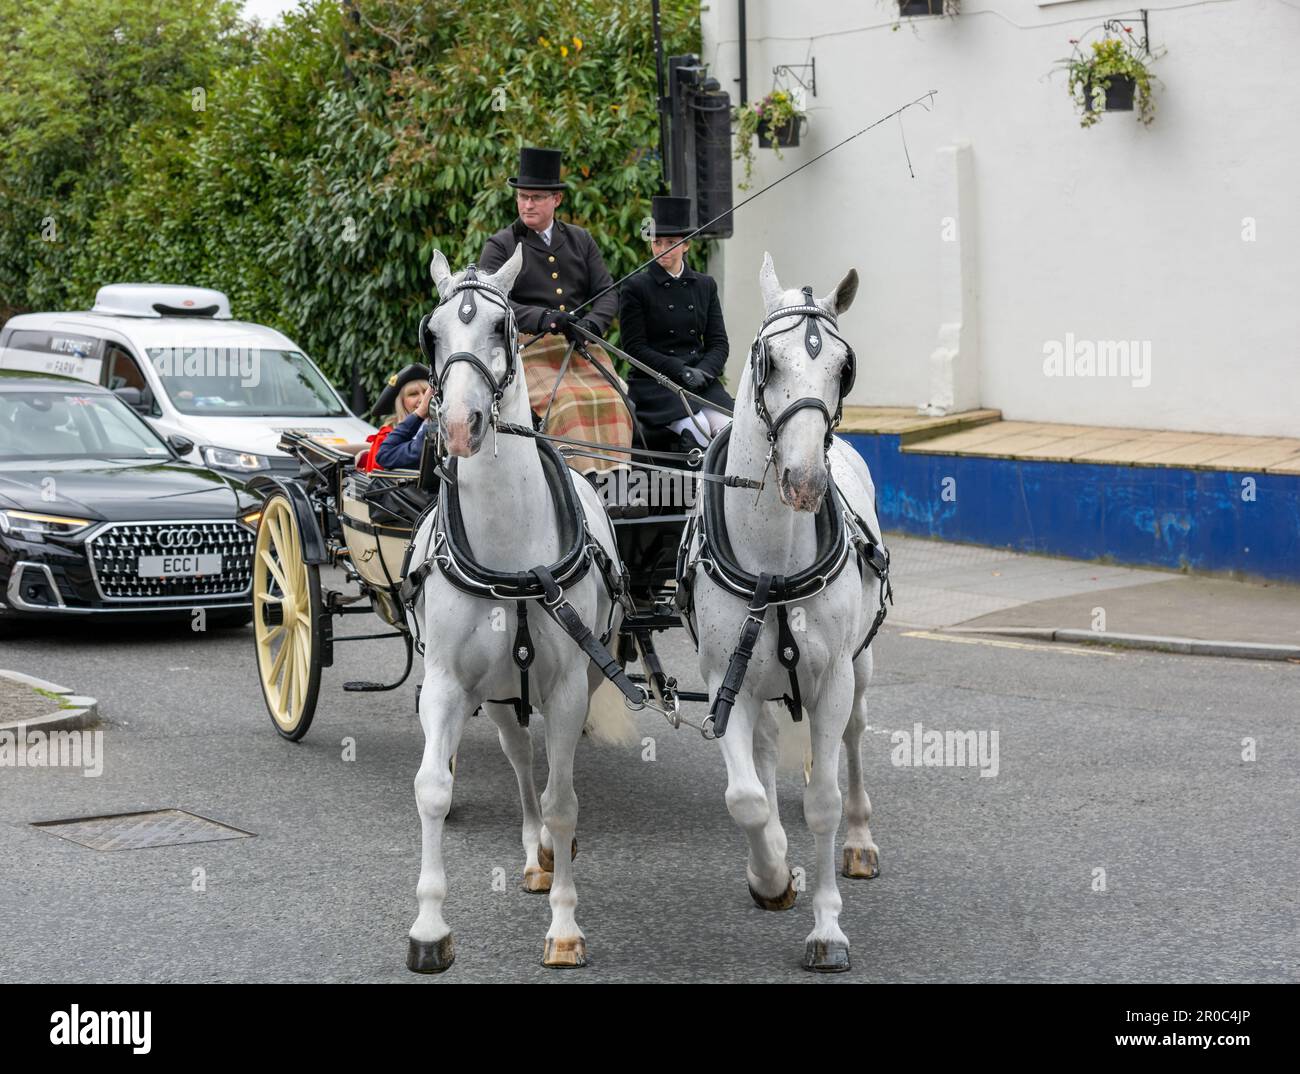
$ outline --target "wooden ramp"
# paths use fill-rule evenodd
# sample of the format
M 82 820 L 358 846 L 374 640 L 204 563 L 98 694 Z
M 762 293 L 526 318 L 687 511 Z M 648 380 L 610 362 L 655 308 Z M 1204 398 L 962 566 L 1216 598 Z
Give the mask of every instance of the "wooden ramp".
M 1258 437 L 996 420 L 985 420 L 951 428 L 942 426 L 927 436 L 902 442 L 904 452 L 1059 462 L 1094 463 L 1111 465 L 1300 474 L 1300 438 Z M 992 413 L 997 411 L 974 411 L 953 417 Z M 941 422 L 951 419 L 920 419 Z

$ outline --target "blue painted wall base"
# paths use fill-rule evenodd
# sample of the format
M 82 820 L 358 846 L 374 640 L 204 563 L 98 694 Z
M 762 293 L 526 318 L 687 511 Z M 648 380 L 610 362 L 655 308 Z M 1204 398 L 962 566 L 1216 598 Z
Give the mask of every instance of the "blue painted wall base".
M 844 437 L 867 461 L 876 483 L 881 526 L 912 535 L 1090 560 L 1300 584 L 1300 476 L 1171 468 L 1053 462 L 902 452 L 898 436 L 851 434 Z

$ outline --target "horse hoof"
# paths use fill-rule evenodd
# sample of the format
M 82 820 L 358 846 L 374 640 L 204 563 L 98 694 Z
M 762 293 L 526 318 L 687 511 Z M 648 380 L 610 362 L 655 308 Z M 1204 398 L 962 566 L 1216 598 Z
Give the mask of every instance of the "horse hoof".
M 434 974 L 446 971 L 453 964 L 455 957 L 452 935 L 448 935 L 439 940 L 430 942 L 409 938 L 406 967 L 413 972 L 427 974 Z
M 588 964 L 585 942 L 583 937 L 556 939 L 546 938 L 542 965 L 551 968 L 581 968 Z
M 842 875 L 847 878 L 856 879 L 868 879 L 878 877 L 879 869 L 878 850 L 874 848 L 847 847 L 843 848 L 843 856 Z
M 848 943 L 836 941 L 809 940 L 806 945 L 802 966 L 805 970 L 823 973 L 837 973 L 851 970 Z
M 547 872 L 554 872 L 554 861 L 553 852 L 551 849 L 539 844 L 538 853 L 538 859 L 540 867 Z M 576 859 L 577 847 L 576 835 L 572 840 L 571 855 L 571 860 Z
M 749 892 L 756 906 L 767 911 L 786 911 L 795 905 L 797 894 L 794 884 L 794 878 L 792 873 L 786 890 L 778 896 L 774 897 L 763 896 L 750 885 Z
M 550 893 L 553 879 L 553 873 L 539 868 L 529 867 L 525 869 L 522 886 L 522 890 L 529 893 Z

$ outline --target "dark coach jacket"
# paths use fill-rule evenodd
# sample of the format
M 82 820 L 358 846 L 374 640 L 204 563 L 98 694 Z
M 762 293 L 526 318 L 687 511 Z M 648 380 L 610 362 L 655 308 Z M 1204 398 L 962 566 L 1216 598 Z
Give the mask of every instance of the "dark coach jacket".
M 511 291 L 511 302 L 520 331 L 526 335 L 542 332 L 543 316 L 547 310 L 571 311 L 613 283 L 596 244 L 588 232 L 579 226 L 555 220 L 549 246 L 517 218 L 514 224 L 492 235 L 484 245 L 477 265 L 484 272 L 495 272 L 506 262 L 520 243 L 524 246 L 523 265 Z M 578 313 L 579 318 L 593 321 L 602 337 L 606 334 L 618 309 L 618 295 L 611 291 Z
M 734 409 L 734 401 L 717 379 L 722 374 L 730 350 L 715 280 L 684 265 L 681 276 L 675 279 L 655 261 L 623 284 L 619 311 L 622 348 L 635 358 L 680 384 L 681 371 L 688 365 L 702 370 L 711 380 L 695 394 L 725 408 Z M 651 426 L 666 426 L 686 416 L 680 398 L 634 368 L 628 376 L 629 394 L 637 409 L 638 417 Z M 694 413 L 701 409 L 700 404 L 690 403 Z

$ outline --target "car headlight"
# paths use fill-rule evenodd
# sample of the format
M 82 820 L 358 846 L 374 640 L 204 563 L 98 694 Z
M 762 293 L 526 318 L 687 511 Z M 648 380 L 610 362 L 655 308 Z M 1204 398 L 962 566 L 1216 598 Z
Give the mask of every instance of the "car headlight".
M 84 529 L 91 524 L 91 520 L 16 510 L 0 510 L 0 532 L 30 541 L 39 541 L 48 536 L 70 536 Z
M 202 455 L 206 463 L 213 468 L 241 472 L 250 472 L 268 469 L 269 463 L 266 457 L 252 453 L 213 446 L 203 446 Z

